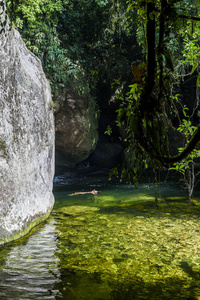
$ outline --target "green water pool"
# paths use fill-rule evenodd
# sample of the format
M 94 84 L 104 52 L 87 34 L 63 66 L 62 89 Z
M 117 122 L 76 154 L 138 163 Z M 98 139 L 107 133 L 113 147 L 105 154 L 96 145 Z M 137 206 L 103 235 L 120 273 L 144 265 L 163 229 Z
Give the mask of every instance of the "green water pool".
M 191 204 L 187 201 L 187 194 L 175 184 L 160 183 L 157 190 L 158 202 L 155 202 L 155 186 L 144 183 L 137 189 L 133 186 L 120 184 L 109 184 L 105 178 L 74 178 L 64 176 L 56 180 L 54 190 L 56 202 L 51 216 L 46 222 L 37 227 L 27 236 L 20 240 L 0 248 L 0 299 L 57 299 L 104 300 L 111 299 L 115 300 L 148 299 L 200 299 L 200 225 L 199 221 L 200 211 L 200 198 L 196 197 Z M 96 196 L 90 194 L 74 196 L 70 196 L 71 193 L 79 191 L 88 191 L 94 188 L 102 192 Z

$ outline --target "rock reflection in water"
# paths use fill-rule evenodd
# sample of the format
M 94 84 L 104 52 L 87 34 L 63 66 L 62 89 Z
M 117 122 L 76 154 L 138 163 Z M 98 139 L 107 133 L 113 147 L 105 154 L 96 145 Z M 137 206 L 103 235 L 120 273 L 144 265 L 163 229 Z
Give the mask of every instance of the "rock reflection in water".
M 59 295 L 59 291 L 54 289 L 54 285 L 60 281 L 59 277 L 60 275 L 57 265 L 59 261 L 55 254 L 57 247 L 54 220 L 50 219 L 47 223 L 41 225 L 28 237 L 26 237 L 14 243 L 12 243 L 0 248 L 0 299 L 19 300 L 25 299 L 29 300 L 33 299 L 36 300 L 55 299 Z

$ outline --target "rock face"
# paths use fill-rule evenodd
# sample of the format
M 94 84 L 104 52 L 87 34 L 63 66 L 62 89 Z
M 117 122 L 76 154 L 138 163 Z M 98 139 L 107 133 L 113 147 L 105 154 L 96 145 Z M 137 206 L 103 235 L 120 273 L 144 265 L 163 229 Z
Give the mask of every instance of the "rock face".
M 86 159 L 93 150 L 95 149 L 98 138 L 98 133 L 97 129 L 98 125 L 98 114 L 95 110 L 94 103 L 89 96 L 84 95 L 80 95 L 70 86 L 65 89 L 65 93 L 62 95 L 62 99 L 59 99 L 59 103 L 62 103 L 61 107 L 56 114 L 55 118 L 56 136 L 55 144 L 56 146 L 56 161 L 57 165 L 68 166 L 76 164 Z
M 54 198 L 52 193 L 52 189 L 54 172 L 54 126 L 53 113 L 51 107 L 51 92 L 49 84 L 44 74 L 40 61 L 27 49 L 18 32 L 15 30 L 8 31 L 6 26 L 6 30 L 0 34 L 0 244 L 16 239 L 29 232 L 32 227 L 48 217 L 54 203 Z
M 100 141 L 99 141 L 96 148 L 94 152 L 90 155 L 89 160 L 90 163 L 99 167 L 104 168 L 111 169 L 115 167 L 120 163 L 121 163 L 123 150 L 123 146 L 117 143 L 104 143 Z

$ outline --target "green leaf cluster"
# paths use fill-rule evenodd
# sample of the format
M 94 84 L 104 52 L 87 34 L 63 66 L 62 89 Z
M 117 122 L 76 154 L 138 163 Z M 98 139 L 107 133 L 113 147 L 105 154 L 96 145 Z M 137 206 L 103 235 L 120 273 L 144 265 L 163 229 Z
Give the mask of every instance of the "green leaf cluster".
M 129 92 L 120 96 L 121 104 L 117 112 L 117 123 L 123 132 L 123 141 L 129 155 L 129 159 L 126 158 L 128 168 L 134 170 L 135 174 L 139 171 L 144 170 L 147 166 L 151 167 L 155 170 L 176 162 L 176 168 L 183 170 L 191 162 L 188 157 L 194 158 L 200 154 L 195 148 L 198 142 L 199 131 L 199 127 L 193 123 L 193 118 L 196 112 L 192 112 L 190 117 L 187 116 L 186 109 L 182 110 L 183 103 L 177 95 L 181 82 L 185 80 L 192 75 L 196 77 L 197 81 L 196 85 L 198 88 L 200 78 L 199 71 L 200 45 L 199 35 L 200 21 L 198 4 L 194 1 L 171 1 L 165 0 L 137 1 L 129 0 L 128 3 L 129 24 L 137 24 L 136 33 L 138 43 L 142 45 L 145 58 L 146 67 L 142 80 L 138 77 L 139 68 L 141 61 L 136 65 L 132 66 L 133 80 L 134 84 L 129 86 Z M 179 155 L 170 157 L 169 146 L 168 128 L 176 126 L 180 120 L 177 130 L 184 134 L 186 140 L 185 147 L 179 150 Z M 134 19 L 131 14 L 133 11 L 137 12 Z M 181 121 L 180 113 L 185 116 Z M 196 102 L 198 105 L 198 98 Z
M 64 87 L 66 83 L 72 79 L 80 82 L 81 88 L 79 92 L 83 93 L 83 86 L 90 88 L 91 92 L 96 96 L 98 85 L 106 84 L 110 85 L 114 78 L 120 77 L 126 75 L 130 65 L 130 43 L 132 36 L 129 36 L 131 28 L 127 27 L 126 16 L 126 11 L 127 5 L 126 0 L 121 1 L 115 0 L 108 0 L 104 1 L 100 0 L 83 0 L 79 1 L 75 0 L 55 0 L 29 1 L 18 0 L 17 5 L 14 10 L 12 5 L 13 1 L 7 0 L 7 3 L 9 15 L 14 14 L 15 18 L 14 26 L 19 30 L 29 49 L 35 53 L 41 60 L 46 74 L 50 81 L 53 92 Z

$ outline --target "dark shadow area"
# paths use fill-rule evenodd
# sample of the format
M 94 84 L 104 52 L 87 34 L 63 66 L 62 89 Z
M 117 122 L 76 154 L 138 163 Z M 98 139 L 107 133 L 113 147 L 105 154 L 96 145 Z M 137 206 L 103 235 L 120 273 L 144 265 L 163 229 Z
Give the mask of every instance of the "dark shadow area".
M 118 206 L 111 206 L 101 207 L 100 209 L 100 213 L 106 213 L 104 214 L 115 213 L 121 213 L 132 214 L 134 215 L 138 213 L 138 214 L 143 215 L 148 217 L 152 214 L 157 214 L 160 216 L 167 214 L 171 214 L 170 215 L 175 217 L 179 217 L 187 215 L 191 216 L 195 216 L 199 218 L 200 212 L 200 205 L 194 204 L 190 204 L 188 201 L 184 200 L 169 200 L 163 200 L 157 204 L 156 203 L 152 201 L 153 202 L 148 201 L 140 203 L 126 204 L 121 203 L 120 202 Z
M 117 282 L 112 278 L 107 278 L 106 281 L 102 279 L 102 274 L 98 273 L 89 273 L 77 272 L 67 269 L 63 269 L 61 272 L 61 283 L 56 284 L 54 288 L 60 290 L 62 294 L 55 299 L 86 300 L 90 299 L 95 300 L 165 300 L 198 300 L 200 296 L 200 291 L 198 283 L 196 281 L 192 281 L 190 285 L 186 287 L 185 282 L 174 276 L 171 277 L 166 280 L 161 279 L 151 284 L 146 284 L 139 276 L 127 281 L 122 275 Z M 84 285 L 87 290 L 81 290 Z M 104 293 L 106 289 L 108 293 Z

